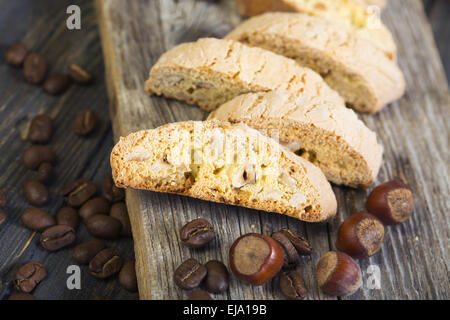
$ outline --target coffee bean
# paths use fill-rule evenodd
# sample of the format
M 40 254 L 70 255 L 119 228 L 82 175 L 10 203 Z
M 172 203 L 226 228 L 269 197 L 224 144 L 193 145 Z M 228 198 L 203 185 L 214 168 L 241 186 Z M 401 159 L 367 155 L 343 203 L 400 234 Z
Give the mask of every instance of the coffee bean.
M 278 242 L 283 250 L 284 256 L 284 262 L 283 267 L 288 268 L 292 268 L 296 266 L 298 261 L 299 257 L 298 253 L 296 249 L 289 239 L 282 233 L 280 232 L 276 232 L 271 235 L 272 239 L 273 238 Z
M 132 235 L 131 226 L 126 205 L 124 202 L 119 202 L 114 204 L 111 208 L 110 212 L 110 216 L 119 220 L 122 226 L 120 233 L 120 235 L 124 236 L 129 237 Z
M 71 64 L 68 68 L 68 72 L 71 78 L 76 82 L 80 84 L 86 84 L 90 83 L 93 79 L 92 75 L 85 70 L 83 69 L 79 66 L 75 64 Z
M 299 255 L 311 255 L 313 251 L 313 249 L 310 243 L 305 239 L 293 231 L 288 229 L 281 229 L 279 232 L 286 236 L 296 249 Z
M 281 292 L 286 299 L 291 300 L 303 300 L 306 296 L 308 292 L 306 288 L 302 276 L 296 271 L 292 270 L 290 271 L 284 272 L 280 275 L 279 284 Z
M 67 225 L 56 225 L 47 229 L 42 233 L 40 238 L 40 242 L 43 248 L 49 251 L 56 251 L 67 246 L 68 246 L 74 242 L 76 237 L 75 234 L 75 230 L 71 227 Z
M 46 146 L 37 145 L 33 145 L 26 149 L 23 154 L 23 162 L 25 166 L 30 169 L 36 170 L 43 162 L 47 162 L 55 166 L 56 160 L 56 155 L 54 151 L 50 147 Z
M 86 228 L 91 235 L 104 239 L 114 239 L 119 237 L 122 226 L 120 221 L 112 217 L 106 215 L 98 214 L 92 216 L 85 221 Z
M 28 202 L 32 205 L 40 207 L 48 203 L 49 199 L 49 195 L 47 187 L 40 182 L 36 180 L 29 180 L 24 184 L 23 188 L 23 192 Z
M 228 289 L 229 285 L 229 273 L 225 265 L 221 261 L 213 260 L 209 260 L 205 265 L 207 270 L 207 274 L 204 280 L 204 283 L 206 287 L 206 290 L 212 293 L 220 293 L 224 292 Z
M 24 293 L 18 292 L 20 293 L 15 293 L 11 294 L 8 298 L 8 300 L 36 300 L 35 296 L 32 295 L 28 293 Z
M 190 258 L 182 263 L 175 271 L 174 276 L 174 280 L 175 284 L 179 286 L 182 289 L 187 290 L 191 290 L 199 286 L 202 281 L 205 277 L 207 273 L 206 267 L 199 263 L 197 260 Z
M 119 283 L 127 290 L 131 292 L 137 292 L 138 289 L 136 273 L 135 268 L 135 261 L 127 261 L 123 266 L 119 274 Z
M 21 42 L 17 42 L 7 49 L 5 57 L 6 63 L 7 63 L 12 66 L 18 67 L 21 66 L 24 61 L 27 54 L 27 50 L 26 46 L 22 43 Z
M 36 116 L 31 120 L 27 137 L 27 140 L 33 143 L 44 144 L 48 143 L 51 139 L 53 132 L 53 120 L 49 115 L 41 114 Z
M 0 210 L 0 225 L 4 223 L 6 219 L 6 215 L 4 211 L 1 209 Z
M 211 224 L 207 220 L 199 218 L 192 221 L 183 226 L 180 232 L 180 236 L 183 244 L 189 247 L 194 248 L 198 248 L 204 246 L 213 240 L 215 236 L 215 233 Z
M 95 113 L 91 110 L 83 110 L 78 113 L 74 121 L 73 128 L 74 133 L 78 135 L 84 136 L 89 134 L 90 133 L 94 130 L 97 123 L 97 118 Z
M 86 220 L 92 216 L 96 214 L 102 214 L 106 215 L 109 213 L 110 207 L 110 203 L 106 200 L 105 199 L 100 197 L 96 197 L 89 200 L 83 204 L 79 210 L 80 217 L 85 221 Z
M 25 58 L 23 65 L 23 72 L 25 77 L 27 81 L 34 84 L 38 84 L 42 82 L 46 76 L 47 70 L 47 63 L 45 58 L 43 55 L 36 53 L 29 53 Z
M 38 262 L 28 262 L 17 270 L 15 274 L 14 281 L 16 289 L 21 292 L 29 293 L 44 279 L 46 275 L 46 271 L 43 265 Z
M 70 85 L 72 81 L 72 80 L 68 75 L 59 73 L 57 73 L 49 75 L 43 84 L 43 90 L 48 93 L 52 95 L 59 95 L 66 91 Z
M 52 164 L 48 162 L 44 162 L 39 166 L 38 171 L 38 181 L 40 181 L 42 183 L 46 183 L 50 182 L 53 176 L 53 168 L 54 168 Z
M 7 200 L 6 196 L 3 190 L 0 189 L 0 208 L 4 208 L 6 206 Z
M 79 216 L 77 212 L 74 208 L 70 207 L 62 207 L 58 212 L 56 216 L 56 218 L 57 224 L 62 225 L 66 225 L 71 227 L 75 230 L 76 230 L 79 224 Z
M 102 279 L 107 278 L 119 272 L 122 266 L 122 260 L 116 251 L 112 249 L 108 248 L 101 251 L 90 261 L 89 266 L 90 273 L 94 276 Z
M 203 290 L 199 289 L 194 291 L 188 296 L 188 300 L 213 300 L 213 299 L 209 293 Z
M 104 198 L 113 203 L 121 201 L 123 201 L 125 197 L 125 190 L 121 188 L 118 188 L 114 183 L 112 178 L 110 177 L 105 177 L 102 181 L 102 193 Z
M 97 239 L 91 239 L 89 240 L 84 242 L 78 245 L 74 248 L 72 256 L 73 256 L 74 260 L 80 264 L 88 264 L 96 255 L 98 253 L 105 248 L 105 244 L 103 240 Z
M 41 232 L 48 228 L 52 226 L 56 223 L 54 218 L 43 210 L 36 208 L 26 208 L 23 212 L 21 216 L 21 221 L 24 225 L 30 229 Z
M 63 195 L 65 200 L 69 206 L 74 207 L 79 207 L 96 194 L 97 188 L 95 184 L 88 179 L 82 178 L 77 180 L 63 188 Z

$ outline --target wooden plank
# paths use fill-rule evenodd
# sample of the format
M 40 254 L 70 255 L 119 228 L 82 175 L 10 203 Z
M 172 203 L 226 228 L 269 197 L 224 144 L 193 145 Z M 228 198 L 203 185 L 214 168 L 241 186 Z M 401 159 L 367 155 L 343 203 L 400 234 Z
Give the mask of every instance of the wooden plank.
M 365 299 L 450 298 L 448 275 L 449 253 L 448 249 L 449 227 L 447 212 L 449 208 L 448 145 L 449 93 L 442 67 L 420 0 L 392 0 L 383 16 L 399 44 L 399 61 L 408 82 L 408 90 L 404 98 L 375 116 L 361 116 L 367 125 L 377 131 L 385 149 L 385 163 L 378 178 L 378 183 L 393 178 L 400 178 L 411 185 L 417 197 L 415 214 L 409 222 L 396 228 L 389 228 L 382 252 L 369 260 L 360 262 L 366 285 L 349 299 Z M 339 203 L 339 217 L 327 224 L 308 224 L 274 214 L 207 202 L 178 196 L 141 191 L 127 190 L 127 201 L 133 227 L 141 299 L 184 299 L 187 295 L 173 285 L 172 278 L 174 269 L 185 259 L 193 257 L 202 262 L 212 259 L 218 259 L 228 263 L 228 250 L 234 239 L 247 232 L 260 232 L 268 234 L 286 225 L 306 236 L 317 250 L 312 256 L 303 259 L 299 270 L 303 275 L 310 292 L 309 299 L 333 299 L 322 294 L 317 287 L 314 275 L 314 267 L 321 255 L 334 247 L 336 231 L 341 221 L 352 213 L 363 210 L 367 191 L 334 187 Z M 143 88 L 148 71 L 162 53 L 179 43 L 207 36 L 222 37 L 240 21 L 232 1 L 211 2 L 188 0 L 184 1 L 166 0 L 140 1 L 96 0 L 110 96 L 112 103 L 110 110 L 116 139 L 135 130 L 155 127 L 173 121 L 205 119 L 206 113 L 197 108 L 177 101 L 147 96 Z M 191 250 L 180 246 L 178 231 L 185 222 L 200 216 L 211 221 L 218 233 L 217 239 L 212 246 L 201 250 Z M 243 285 L 232 277 L 230 292 L 214 297 L 218 299 L 281 299 L 275 280 L 264 286 L 255 288 Z M 381 271 L 381 290 L 367 289 L 368 275 L 366 271 L 369 265 L 378 265 Z
M 0 188 L 7 193 L 8 203 L 5 209 L 7 221 L 0 226 L 0 300 L 5 299 L 13 290 L 12 278 L 18 267 L 29 261 L 39 261 L 48 269 L 48 276 L 39 285 L 33 293 L 38 299 L 91 299 L 95 294 L 117 299 L 136 299 L 136 293 L 130 293 L 121 287 L 116 278 L 106 281 L 94 278 L 89 274 L 87 266 L 81 266 L 81 290 L 68 290 L 66 286 L 67 275 L 66 270 L 68 266 L 76 264 L 72 257 L 72 247 L 54 253 L 46 251 L 39 245 L 39 233 L 33 236 L 33 232 L 24 227 L 19 218 L 23 209 L 29 206 L 22 193 L 22 186 L 26 180 L 36 177 L 36 173 L 23 167 L 21 159 L 23 150 L 30 144 L 22 139 L 24 128 L 31 118 L 38 113 L 46 113 L 54 118 L 55 133 L 49 145 L 56 150 L 58 158 L 56 177 L 52 182 L 50 188 L 51 203 L 42 208 L 54 216 L 64 202 L 60 193 L 64 185 L 80 177 L 88 177 L 99 185 L 102 179 L 111 173 L 108 156 L 113 144 L 113 138 L 108 111 L 108 99 L 105 86 L 103 62 L 95 12 L 92 1 L 88 0 L 76 1 L 82 12 L 82 29 L 78 31 L 67 30 L 65 23 L 67 17 L 66 8 L 74 1 L 66 0 L 51 0 L 40 2 L 38 6 L 34 0 L 20 0 L 12 1 L 0 0 L 0 87 Z M 44 54 L 48 59 L 52 71 L 64 71 L 69 62 L 77 63 L 93 73 L 96 78 L 95 82 L 89 86 L 72 85 L 67 92 L 57 98 L 44 93 L 40 87 L 26 83 L 23 77 L 22 69 L 9 67 L 3 59 L 6 48 L 20 39 L 32 50 Z M 88 107 L 96 112 L 100 120 L 99 125 L 95 132 L 87 138 L 80 138 L 71 132 L 72 122 L 77 112 Z M 113 241 L 107 241 L 107 245 L 118 250 L 124 259 L 133 259 L 133 239 L 120 239 Z M 91 238 L 84 226 L 80 225 L 77 234 L 77 243 Z

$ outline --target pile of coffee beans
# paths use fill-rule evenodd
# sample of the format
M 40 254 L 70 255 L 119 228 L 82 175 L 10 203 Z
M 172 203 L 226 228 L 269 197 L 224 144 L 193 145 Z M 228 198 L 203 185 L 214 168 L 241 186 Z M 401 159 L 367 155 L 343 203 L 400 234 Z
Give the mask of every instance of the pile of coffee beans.
M 66 205 L 58 210 L 56 217 L 40 208 L 48 204 L 52 199 L 48 187 L 55 177 L 54 173 L 57 162 L 57 155 L 50 145 L 55 128 L 54 120 L 48 115 L 40 114 L 32 118 L 29 124 L 26 139 L 32 144 L 24 150 L 22 158 L 25 167 L 36 172 L 35 176 L 25 182 L 22 189 L 24 196 L 30 207 L 24 209 L 21 216 L 21 221 L 25 227 L 40 233 L 40 244 L 43 249 L 52 252 L 68 247 L 76 242 L 76 233 L 81 220 L 89 232 L 95 238 L 75 246 L 73 257 L 79 264 L 88 264 L 91 275 L 103 279 L 108 278 L 120 272 L 119 281 L 126 290 L 137 292 L 137 283 L 133 260 L 124 262 L 117 252 L 106 247 L 102 239 L 117 239 L 121 237 L 131 237 L 131 227 L 125 202 L 125 190 L 116 187 L 111 177 L 103 179 L 101 187 L 102 196 L 97 196 L 98 190 L 97 185 L 86 178 L 77 179 L 63 188 L 62 196 Z M 13 45 L 7 50 L 5 58 L 7 63 L 15 67 L 23 67 L 24 79 L 33 84 L 41 84 L 44 91 L 52 95 L 62 95 L 73 82 L 84 85 L 93 82 L 93 76 L 77 64 L 70 64 L 65 72 L 48 73 L 49 67 L 46 58 L 38 53 L 29 53 L 25 45 L 19 42 Z M 10 300 L 35 299 L 30 293 L 46 275 L 45 268 L 38 262 L 29 262 L 18 269 L 14 282 L 18 292 L 11 295 Z M 74 119 L 72 130 L 77 136 L 86 136 L 94 131 L 98 123 L 97 115 L 91 110 L 81 110 Z M 6 194 L 0 189 L 0 225 L 5 221 L 6 215 L 3 209 L 6 204 Z

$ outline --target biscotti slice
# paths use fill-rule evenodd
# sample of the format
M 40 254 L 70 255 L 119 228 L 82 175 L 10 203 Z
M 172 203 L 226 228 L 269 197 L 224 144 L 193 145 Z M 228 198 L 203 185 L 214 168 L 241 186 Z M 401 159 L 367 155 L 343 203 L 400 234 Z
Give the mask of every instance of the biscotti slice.
M 333 90 L 332 91 L 319 75 L 308 68 L 299 66 L 295 61 L 260 48 L 251 48 L 235 41 L 210 38 L 204 38 L 192 43 L 183 43 L 164 53 L 150 71 L 150 77 L 146 83 L 146 90 L 151 94 L 163 95 L 167 97 L 181 100 L 191 104 L 196 104 L 209 112 L 227 101 L 243 93 L 279 90 L 286 90 L 295 92 L 310 91 L 314 92 L 323 99 L 333 103 L 343 101 L 341 97 Z
M 298 96 L 285 92 L 272 92 L 268 93 L 245 94 L 226 103 L 210 114 L 209 118 L 234 123 L 244 123 L 267 135 L 277 137 L 279 142 L 319 167 L 330 181 L 336 183 L 358 188 L 367 188 L 373 183 L 378 173 L 382 159 L 383 148 L 377 141 L 376 134 L 365 126 L 363 122 L 358 119 L 354 111 L 343 106 L 334 106 L 318 103 L 313 96 L 302 95 Z
M 346 28 L 361 37 L 371 42 L 380 49 L 391 59 L 395 60 L 397 48 L 389 30 L 376 15 L 376 12 L 367 7 L 367 4 L 359 0 L 234 0 L 238 3 L 238 8 L 241 14 L 247 16 L 253 16 L 268 12 L 282 11 L 289 12 L 298 12 L 323 18 L 334 22 Z
M 318 72 L 332 89 L 338 91 L 348 104 L 359 111 L 373 113 L 378 111 L 386 105 L 402 96 L 405 90 L 405 81 L 402 73 L 395 62 L 388 58 L 377 48 L 372 43 L 358 37 L 335 23 L 320 18 L 297 13 L 268 13 L 251 18 L 244 22 L 228 35 L 227 38 L 238 41 L 250 46 L 260 47 L 296 60 L 300 64 Z
M 301 220 L 313 222 L 325 221 L 335 215 L 337 206 L 335 197 L 330 185 L 319 168 L 284 148 L 276 142 L 244 124 L 231 124 L 226 122 L 214 121 L 196 122 L 191 121 L 168 124 L 152 130 L 140 131 L 121 138 L 111 152 L 111 162 L 113 177 L 117 186 L 180 194 L 206 200 L 242 206 L 255 209 L 284 214 Z

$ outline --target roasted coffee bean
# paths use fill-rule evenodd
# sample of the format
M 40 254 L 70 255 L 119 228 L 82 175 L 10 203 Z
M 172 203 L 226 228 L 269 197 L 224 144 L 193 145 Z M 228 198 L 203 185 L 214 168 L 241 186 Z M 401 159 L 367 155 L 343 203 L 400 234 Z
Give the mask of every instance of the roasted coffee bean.
M 58 212 L 56 216 L 56 218 L 57 224 L 62 225 L 66 225 L 71 227 L 75 230 L 76 230 L 79 224 L 79 216 L 77 212 L 74 208 L 70 207 L 62 207 Z
M 55 165 L 56 161 L 56 155 L 54 151 L 50 147 L 46 146 L 37 145 L 33 145 L 26 149 L 23 154 L 23 162 L 26 167 L 34 170 L 38 169 L 41 164 L 45 162 Z
M 84 242 L 78 245 L 74 248 L 72 256 L 73 256 L 74 260 L 80 264 L 88 264 L 96 255 L 98 253 L 105 248 L 105 243 L 103 240 L 97 239 L 91 239 L 89 240 Z
M 4 211 L 1 209 L 0 210 L 0 225 L 4 223 L 6 219 L 6 215 Z
M 77 180 L 63 188 L 63 192 L 64 198 L 68 205 L 72 207 L 79 207 L 96 194 L 97 188 L 95 184 L 88 179 L 82 178 Z
M 229 273 L 225 265 L 221 261 L 213 260 L 209 260 L 205 265 L 207 270 L 207 274 L 204 280 L 204 285 L 205 283 L 206 290 L 212 293 L 220 293 L 224 292 L 228 289 L 229 285 Z
M 296 249 L 299 255 L 310 255 L 313 251 L 313 249 L 310 243 L 305 239 L 293 231 L 288 229 L 281 229 L 279 232 L 286 236 Z
M 92 216 L 85 221 L 86 228 L 91 235 L 104 239 L 114 239 L 119 237 L 122 226 L 121 222 L 115 218 L 105 215 L 97 214 Z
M 21 292 L 29 293 L 44 279 L 46 275 L 46 271 L 43 265 L 38 262 L 28 262 L 17 270 L 15 274 L 14 281 L 16 289 Z
M 97 123 L 97 118 L 95 113 L 91 110 L 83 110 L 78 113 L 74 121 L 73 128 L 74 133 L 78 135 L 84 136 L 89 134 L 90 133 L 94 130 Z
M 7 201 L 6 196 L 3 190 L 0 189 L 0 208 L 4 208 L 6 205 Z
M 132 235 L 131 226 L 126 205 L 124 202 L 118 202 L 120 203 L 116 203 L 111 207 L 110 212 L 110 216 L 120 221 L 122 226 L 120 233 L 121 237 L 122 236 L 130 237 Z
M 135 261 L 127 261 L 123 266 L 119 274 L 119 283 L 127 290 L 131 292 L 137 292 L 138 288 L 137 284 L 137 280 L 135 268 Z
M 68 68 L 68 72 L 70 76 L 76 83 L 83 84 L 87 84 L 89 83 L 93 80 L 93 76 L 85 70 L 83 69 L 79 66 L 75 64 L 71 64 Z
M 187 290 L 191 290 L 199 286 L 202 281 L 205 277 L 207 273 L 207 268 L 196 260 L 191 258 L 182 263 L 175 271 L 174 276 L 174 280 L 175 284 L 179 286 L 182 289 Z
M 117 202 L 122 201 L 125 199 L 125 190 L 121 188 L 118 188 L 114 183 L 113 179 L 110 177 L 105 177 L 102 181 L 101 188 L 102 186 L 102 194 L 104 198 L 113 203 Z
M 27 81 L 34 84 L 38 84 L 42 82 L 45 78 L 47 71 L 47 63 L 45 58 L 43 55 L 36 53 L 29 53 L 25 58 L 23 65 L 23 73 Z
M 209 293 L 203 290 L 199 289 L 199 290 L 192 291 L 188 297 L 188 300 L 213 300 L 213 299 Z
M 204 246 L 210 242 L 215 238 L 215 233 L 211 224 L 207 220 L 199 218 L 192 221 L 183 226 L 180 232 L 180 236 L 183 244 L 189 247 L 194 248 L 198 248 Z
M 32 295 L 28 293 L 24 293 L 18 292 L 20 293 L 15 293 L 11 294 L 8 298 L 8 300 L 36 300 L 35 296 Z
M 294 246 L 290 241 L 283 233 L 279 232 L 274 232 L 271 236 L 279 243 L 282 248 L 284 252 L 284 262 L 283 267 L 288 268 L 292 268 L 296 266 L 299 258 L 298 252 Z
M 67 246 L 68 246 L 74 242 L 76 237 L 75 234 L 75 230 L 71 227 L 67 225 L 56 225 L 47 229 L 42 233 L 40 238 L 40 242 L 43 248 L 49 251 L 56 251 Z
M 44 144 L 48 143 L 51 139 L 53 132 L 53 120 L 49 115 L 41 114 L 36 116 L 31 120 L 27 137 L 27 140 L 33 143 Z
M 24 225 L 30 229 L 41 232 L 50 227 L 56 224 L 56 222 L 54 218 L 43 210 L 36 208 L 26 208 L 23 212 L 21 216 L 21 221 Z
M 72 79 L 68 75 L 59 73 L 57 73 L 49 75 L 43 84 L 43 90 L 48 93 L 52 95 L 59 95 L 66 91 L 69 87 L 72 82 Z
M 283 272 L 280 276 L 279 280 L 279 284 L 281 292 L 286 299 L 291 300 L 303 300 L 306 296 L 308 292 L 305 286 L 303 279 L 299 273 L 294 270 L 290 270 L 292 271 Z
M 27 54 L 27 50 L 26 46 L 22 43 L 21 42 L 17 42 L 7 49 L 5 57 L 6 63 L 7 63 L 12 66 L 17 67 L 21 66 L 23 63 Z
M 110 207 L 110 203 L 105 199 L 100 197 L 96 197 L 89 200 L 85 203 L 83 204 L 79 210 L 80 217 L 85 221 L 86 220 L 92 216 L 96 214 L 102 214 L 106 215 L 109 213 Z
M 29 180 L 24 184 L 23 188 L 23 192 L 28 202 L 32 205 L 40 207 L 48 203 L 49 199 L 49 195 L 48 190 L 46 186 L 40 182 L 36 180 Z
M 50 182 L 53 176 L 53 168 L 54 168 L 52 164 L 48 162 L 44 162 L 39 166 L 38 171 L 38 181 L 45 184 L 46 183 Z
M 122 260 L 116 251 L 112 249 L 108 248 L 101 251 L 90 261 L 89 266 L 90 273 L 94 276 L 102 279 L 107 278 L 119 272 L 122 266 Z

